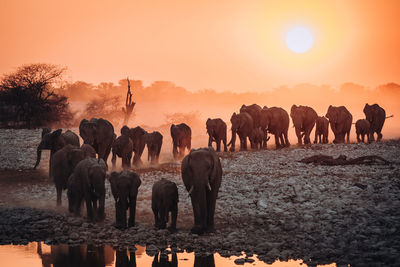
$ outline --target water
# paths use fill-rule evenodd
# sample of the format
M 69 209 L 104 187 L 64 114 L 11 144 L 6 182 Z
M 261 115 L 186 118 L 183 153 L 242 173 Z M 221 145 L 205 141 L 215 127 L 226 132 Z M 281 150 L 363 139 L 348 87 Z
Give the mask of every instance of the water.
M 217 253 L 206 256 L 193 253 L 182 252 L 175 254 L 168 250 L 160 256 L 160 253 L 151 256 L 146 253 L 145 247 L 137 245 L 134 252 L 127 249 L 122 251 L 116 250 L 109 246 L 102 246 L 98 247 L 90 246 L 46 245 L 41 242 L 34 242 L 27 245 L 6 245 L 0 246 L 0 252 L 1 266 L 6 266 L 23 267 L 27 266 L 32 267 L 42 266 L 47 267 L 67 267 L 72 266 L 77 267 L 81 266 L 96 267 L 114 266 L 119 267 L 132 267 L 136 266 L 144 267 L 148 266 L 157 267 L 177 266 L 182 267 L 218 267 L 237 266 L 234 260 L 246 258 L 243 256 L 232 256 L 228 258 L 223 257 Z M 307 266 L 302 260 L 290 260 L 286 262 L 276 261 L 271 264 L 264 263 L 254 256 L 249 258 L 252 263 L 247 262 L 240 266 L 255 266 L 259 267 L 264 266 L 284 267 Z M 328 265 L 316 265 L 328 267 L 335 266 L 337 264 L 330 264 Z

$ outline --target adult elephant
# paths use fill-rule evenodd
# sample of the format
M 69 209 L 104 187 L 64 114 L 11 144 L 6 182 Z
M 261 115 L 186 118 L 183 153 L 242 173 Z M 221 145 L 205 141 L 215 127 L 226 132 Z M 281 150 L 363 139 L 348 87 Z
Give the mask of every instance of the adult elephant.
M 328 119 L 323 116 L 319 116 L 318 118 L 317 116 L 316 123 L 315 136 L 314 143 L 316 144 L 319 138 L 319 142 L 320 144 L 322 143 L 327 144 L 328 142 L 329 123 Z
M 222 119 L 218 118 L 212 119 L 208 118 L 206 122 L 206 127 L 208 135 L 209 135 L 208 146 L 212 146 L 212 142 L 216 142 L 216 151 L 219 152 L 221 151 L 221 142 L 223 142 L 224 148 L 224 152 L 227 152 L 227 126 L 225 122 Z
M 361 119 L 356 121 L 355 125 L 357 138 L 357 142 L 363 142 L 363 144 L 365 140 L 365 136 L 367 136 L 367 140 L 369 144 L 370 142 L 370 123 L 368 120 L 364 119 Z
M 141 157 L 143 153 L 146 144 L 145 141 L 144 136 L 147 132 L 142 128 L 138 125 L 137 127 L 129 129 L 129 136 L 131 139 L 133 143 L 133 153 L 134 151 L 133 163 L 136 167 L 142 165 Z
M 290 143 L 288 139 L 289 117 L 288 113 L 283 109 L 279 107 L 275 107 L 267 108 L 269 107 L 264 107 L 261 112 L 261 127 L 264 132 L 264 140 L 263 144 L 265 144 L 264 148 L 266 148 L 267 133 L 273 134 L 275 138 L 276 149 L 290 146 Z
M 230 150 L 232 152 L 236 151 L 235 150 L 236 133 L 239 137 L 240 141 L 240 151 L 244 151 L 247 150 L 247 140 L 251 135 L 254 127 L 253 126 L 253 120 L 249 113 L 244 112 L 238 113 L 237 115 L 235 111 L 232 115 L 230 120 L 232 125 L 231 129 L 232 133 L 231 141 L 230 141 L 228 145 L 231 145 Z
M 94 148 L 97 153 L 99 158 L 103 159 L 107 167 L 107 160 L 111 150 L 112 145 L 115 139 L 114 128 L 112 124 L 108 120 L 93 118 L 89 121 L 84 118 L 80 123 L 79 127 L 79 131 L 80 135 L 84 141 L 85 144 L 89 144 Z
M 110 178 L 111 191 L 115 200 L 116 224 L 115 223 L 116 228 L 126 229 L 127 225 L 126 211 L 129 207 L 129 212 L 128 227 L 135 226 L 135 220 L 136 202 L 137 198 L 138 190 L 141 184 L 141 181 L 139 177 L 136 173 L 129 171 L 125 170 L 120 172 L 112 172 Z
M 170 131 L 173 143 L 173 153 L 174 159 L 183 158 L 183 157 L 185 153 L 185 148 L 187 148 L 189 152 L 191 148 L 191 129 L 187 124 L 183 123 L 177 125 L 173 124 L 171 126 Z M 178 150 L 179 147 L 179 152 Z
M 171 222 L 170 229 L 175 231 L 178 212 L 178 204 L 179 200 L 178 189 L 175 183 L 163 178 L 153 184 L 152 191 L 152 209 L 154 214 L 155 222 L 155 227 L 161 229 L 165 229 L 168 222 L 169 214 L 171 211 Z
M 148 160 L 152 163 L 158 164 L 159 160 L 159 156 L 161 151 L 163 139 L 163 137 L 161 133 L 157 131 L 155 131 L 151 133 L 146 133 L 144 136 L 145 142 L 148 149 Z
M 348 111 L 346 107 L 342 106 L 335 107 L 335 106 L 330 105 L 328 108 L 327 113 L 325 116 L 328 118 L 331 128 L 335 136 L 333 143 L 344 143 L 345 141 L 345 137 L 347 134 L 347 143 L 351 142 L 350 141 L 349 139 L 352 122 L 353 116 L 352 118 L 352 114 Z
M 316 120 L 318 116 L 314 109 L 310 107 L 306 106 L 301 106 L 292 105 L 290 115 L 292 119 L 298 141 L 298 145 L 302 145 L 304 136 L 304 144 L 311 144 L 310 137 L 311 132 L 314 127 Z
M 189 154 L 184 158 L 181 165 L 182 179 L 185 186 L 191 198 L 194 216 L 194 226 L 191 230 L 192 233 L 201 234 L 205 232 L 212 232 L 214 229 L 214 217 L 216 201 L 222 178 L 222 169 L 220 161 L 216 153 L 212 147 L 207 148 L 202 148 L 195 150 L 191 150 Z
M 72 145 L 67 145 L 55 153 L 54 152 L 50 166 L 50 176 L 51 180 L 55 183 L 57 196 L 57 204 L 59 207 L 62 203 L 62 190 L 67 188 L 68 178 L 72 173 L 75 167 L 79 162 L 85 158 L 85 151 Z
M 40 143 L 37 148 L 37 159 L 34 168 L 35 170 L 40 163 L 42 150 L 50 150 L 50 160 L 49 165 L 50 165 L 53 154 L 68 144 L 76 146 L 78 148 L 80 147 L 80 143 L 79 138 L 76 134 L 69 130 L 63 133 L 61 128 L 52 132 L 50 128 L 42 128 L 42 138 Z
M 133 150 L 133 143 L 129 136 L 129 129 L 126 125 L 121 128 L 121 136 L 120 136 L 113 142 L 112 147 L 112 161 L 113 169 L 115 169 L 116 165 L 116 158 L 117 156 L 121 158 L 122 160 L 122 168 L 127 169 L 131 168 L 131 161 Z
M 259 105 L 255 104 L 249 105 L 247 106 L 243 104 L 240 109 L 240 113 L 245 112 L 249 114 L 252 117 L 253 121 L 253 127 L 256 128 L 260 127 L 260 120 L 261 112 L 262 108 Z
M 382 130 L 386 117 L 386 113 L 384 109 L 377 104 L 373 104 L 373 105 L 366 104 L 363 110 L 367 120 L 369 121 L 370 125 L 370 132 L 369 137 L 371 142 L 375 140 L 374 135 L 376 132 L 377 136 L 377 141 L 380 141 L 382 138 L 381 130 Z
M 87 211 L 87 217 L 88 221 L 102 221 L 105 217 L 104 209 L 105 201 L 105 180 L 107 167 L 103 159 L 87 158 L 77 164 L 68 180 L 68 191 L 69 211 L 79 216 L 82 201 L 85 200 Z

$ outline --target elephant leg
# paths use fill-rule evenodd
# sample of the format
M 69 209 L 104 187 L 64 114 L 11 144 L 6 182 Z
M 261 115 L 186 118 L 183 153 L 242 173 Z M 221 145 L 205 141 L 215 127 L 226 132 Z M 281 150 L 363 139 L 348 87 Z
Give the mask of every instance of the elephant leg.
M 136 226 L 135 225 L 135 221 L 136 203 L 136 196 L 132 196 L 134 197 L 130 197 L 129 202 L 129 214 L 128 227 Z M 126 212 L 125 213 L 126 215 Z
M 317 141 L 318 137 L 318 132 L 316 129 L 315 132 L 314 144 L 316 144 L 318 140 Z M 320 139 L 319 138 L 319 140 L 320 140 Z
M 302 144 L 302 134 L 300 130 L 301 129 L 296 128 L 295 130 L 297 138 L 298 138 L 298 145 L 301 146 Z M 283 146 L 283 143 L 282 144 Z
M 222 141 L 223 141 L 224 148 L 224 152 L 227 152 L 228 151 L 227 147 L 227 143 L 226 136 L 225 136 Z
M 285 147 L 285 143 L 283 135 L 283 134 L 282 132 L 279 136 L 280 143 L 281 147 Z
M 104 154 L 103 158 L 106 164 L 106 167 L 107 165 L 108 167 L 107 162 L 111 149 L 111 144 L 107 146 L 105 150 L 105 154 Z
M 377 142 L 381 141 L 381 140 L 383 136 L 380 131 L 379 133 L 378 131 L 377 136 Z
M 112 169 L 115 169 L 116 167 L 116 153 L 113 152 L 112 155 L 112 160 L 111 158 L 112 165 Z
M 285 147 L 290 147 L 290 143 L 288 137 L 288 132 L 286 131 L 287 132 L 283 132 L 283 134 L 285 141 Z
M 216 139 L 216 144 L 217 146 L 216 151 L 219 152 L 220 152 L 221 148 L 221 140 L 220 139 Z
M 350 143 L 350 131 L 351 130 L 347 131 L 346 135 L 347 133 L 347 143 Z
M 153 210 L 155 224 L 153 225 L 157 228 L 159 228 L 160 223 L 159 220 L 159 212 L 158 208 L 154 205 L 152 205 L 152 212 Z
M 90 195 L 89 193 L 85 196 L 87 212 L 87 217 L 88 221 L 93 221 L 93 214 L 92 199 L 91 200 Z
M 173 206 L 171 210 L 171 224 L 170 228 L 173 230 L 177 229 L 176 228 L 176 224 L 178 212 L 178 205 L 176 201 L 173 205 Z
M 116 201 L 115 205 L 116 215 L 116 228 L 123 229 L 127 228 L 126 227 L 126 208 L 127 206 L 125 202 L 126 202 L 126 200 L 122 201 L 121 199 L 117 201 Z
M 105 218 L 105 194 L 103 195 L 101 195 L 98 201 L 99 201 L 98 211 L 97 212 L 97 217 L 99 221 L 103 221 Z
M 56 186 L 57 198 L 57 206 L 61 206 L 62 202 L 62 187 L 58 185 Z
M 173 144 L 173 155 L 174 159 L 177 159 L 178 155 L 177 145 Z
M 206 215 L 207 217 L 206 210 L 206 201 L 205 192 L 203 191 L 198 193 L 195 197 L 192 194 L 191 199 L 193 208 L 195 225 L 194 226 L 191 230 L 192 233 L 197 234 L 202 234 L 204 231 L 206 227 Z
M 214 232 L 214 217 L 216 202 L 217 195 L 216 194 L 217 191 L 214 187 L 212 191 L 207 191 L 207 232 Z
M 280 136 L 278 134 L 274 134 L 275 141 L 276 149 L 279 149 L 280 148 L 280 144 L 279 140 Z
M 210 135 L 209 134 L 208 147 L 212 146 L 212 136 Z
M 97 198 L 92 198 L 92 203 L 93 217 L 93 221 L 97 221 L 98 219 L 98 211 L 97 202 Z
M 357 138 L 357 142 L 360 143 L 361 142 L 360 135 L 358 132 L 356 136 Z

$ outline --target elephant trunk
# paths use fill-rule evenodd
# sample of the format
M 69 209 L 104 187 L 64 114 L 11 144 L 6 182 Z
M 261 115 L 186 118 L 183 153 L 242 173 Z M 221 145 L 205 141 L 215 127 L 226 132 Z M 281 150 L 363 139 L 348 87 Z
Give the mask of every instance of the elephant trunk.
M 227 146 L 231 145 L 231 146 L 230 150 L 233 151 L 234 151 L 235 147 L 236 135 L 236 130 L 234 129 L 232 129 L 232 136 L 230 141 L 227 145 Z
M 33 169 L 36 169 L 39 164 L 41 159 L 42 147 L 42 143 L 38 146 L 37 151 L 37 159 L 35 165 Z

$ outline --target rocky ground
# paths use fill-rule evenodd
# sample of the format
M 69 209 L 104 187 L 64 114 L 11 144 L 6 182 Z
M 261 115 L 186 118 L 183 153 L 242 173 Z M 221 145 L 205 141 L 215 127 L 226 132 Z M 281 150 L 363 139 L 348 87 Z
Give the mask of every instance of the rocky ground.
M 205 236 L 192 235 L 189 231 L 193 222 L 191 203 L 180 177 L 180 164 L 171 162 L 166 162 L 157 167 L 137 170 L 142 180 L 138 198 L 136 215 L 137 223 L 135 227 L 122 231 L 114 228 L 114 205 L 109 185 L 107 181 L 106 222 L 97 224 L 87 223 L 84 217 L 76 218 L 67 213 L 65 192 L 62 207 L 56 209 L 56 194 L 54 186 L 47 178 L 46 161 L 41 163 L 42 169 L 34 171 L 29 169 L 35 162 L 34 146 L 28 142 L 24 145 L 1 139 L 0 166 L 5 166 L 0 173 L 0 244 L 6 244 L 45 240 L 49 244 L 109 244 L 117 247 L 132 246 L 136 244 L 145 245 L 150 256 L 169 245 L 175 250 L 185 249 L 199 253 L 209 253 L 217 251 L 223 256 L 238 255 L 243 251 L 248 255 L 256 254 L 263 261 L 271 263 L 278 259 L 302 259 L 309 265 L 335 263 L 339 265 L 370 266 L 382 265 L 400 266 L 400 140 L 369 144 L 331 145 L 314 145 L 310 147 L 248 152 L 220 153 L 224 173 L 216 210 L 216 232 Z M 178 231 L 174 233 L 154 229 L 151 207 L 151 186 L 161 177 L 177 182 L 180 197 L 178 220 Z M 299 163 L 300 159 L 319 154 L 334 156 L 345 155 L 350 158 L 371 155 L 381 156 L 392 163 L 385 165 L 365 165 L 323 166 Z M 18 157 L 7 156 L 7 153 L 22 155 Z M 19 152 L 22 146 L 26 152 Z M 32 152 L 33 156 L 25 156 Z

